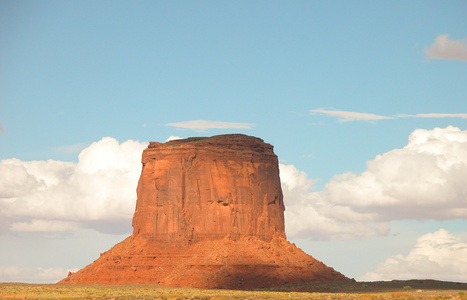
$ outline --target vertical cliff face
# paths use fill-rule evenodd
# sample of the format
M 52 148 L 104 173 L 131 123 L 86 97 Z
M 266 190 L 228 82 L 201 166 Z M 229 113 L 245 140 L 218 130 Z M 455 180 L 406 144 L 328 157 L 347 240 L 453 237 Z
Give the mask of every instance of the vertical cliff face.
M 192 138 L 161 143 L 151 143 L 143 153 L 142 159 L 143 167 L 137 190 L 137 202 L 133 222 L 133 232 L 131 236 L 104 253 L 94 262 L 76 273 L 71 273 L 61 283 L 140 284 L 156 284 L 168 286 L 183 286 L 205 288 L 250 289 L 314 281 L 349 280 L 345 276 L 321 263 L 286 240 L 284 225 L 284 207 L 279 177 L 278 160 L 271 145 L 258 138 L 238 134 L 216 136 L 208 138 Z
M 137 191 L 138 197 L 133 221 L 134 235 L 141 235 L 158 241 L 183 242 L 198 241 L 202 239 L 217 239 L 228 235 L 235 236 L 255 236 L 265 240 L 271 240 L 274 235 L 285 237 L 284 222 L 284 207 L 280 183 L 277 157 L 273 152 L 273 147 L 257 138 L 240 135 L 228 135 L 209 138 L 194 138 L 163 143 L 151 143 L 143 153 L 143 168 Z

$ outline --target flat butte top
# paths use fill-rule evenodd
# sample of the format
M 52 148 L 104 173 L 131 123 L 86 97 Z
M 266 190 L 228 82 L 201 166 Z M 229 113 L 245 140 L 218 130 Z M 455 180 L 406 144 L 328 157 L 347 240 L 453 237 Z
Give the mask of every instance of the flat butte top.
M 162 154 L 164 155 L 171 154 L 196 151 L 197 150 L 205 150 L 219 153 L 232 154 L 236 153 L 239 154 L 267 156 L 276 156 L 273 151 L 273 146 L 265 142 L 259 138 L 242 134 L 226 134 L 209 137 L 192 137 L 184 139 L 172 140 L 164 143 L 154 142 L 150 142 L 149 146 L 143 153 L 143 160 L 154 158 Z

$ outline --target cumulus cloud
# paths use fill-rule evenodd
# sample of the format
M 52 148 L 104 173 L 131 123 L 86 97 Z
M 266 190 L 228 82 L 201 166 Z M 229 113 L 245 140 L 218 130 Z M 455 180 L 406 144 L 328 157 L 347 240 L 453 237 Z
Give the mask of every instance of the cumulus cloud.
M 22 268 L 15 266 L 0 266 L 0 282 L 12 282 L 35 283 L 55 283 L 67 276 L 68 272 L 75 272 L 79 269 L 52 268 L 43 268 L 39 267 L 33 268 Z
M 16 231 L 67 231 L 76 229 L 79 223 L 89 227 L 102 221 L 115 222 L 131 220 L 135 205 L 137 183 L 141 170 L 141 153 L 148 144 L 130 140 L 120 144 L 115 138 L 106 137 L 81 151 L 78 163 L 51 160 L 45 161 L 22 161 L 18 159 L 8 159 L 0 161 L 0 215 L 13 220 L 10 229 Z
M 441 220 L 458 219 L 467 219 L 467 186 L 464 181 L 467 176 L 467 132 L 455 127 L 450 126 L 446 128 L 436 128 L 432 130 L 417 129 L 410 135 L 407 147 L 393 150 L 378 156 L 367 164 L 367 170 L 360 174 L 350 172 L 334 176 L 322 191 L 313 191 L 313 180 L 308 178 L 307 174 L 298 170 L 292 165 L 280 165 L 282 186 L 286 208 L 286 222 L 287 234 L 291 237 L 312 237 L 316 239 L 352 239 L 375 235 L 388 234 L 390 221 L 403 219 L 412 220 L 435 219 Z
M 314 180 L 310 179 L 306 173 L 297 169 L 292 165 L 288 165 L 280 164 L 280 174 L 282 187 L 286 209 L 285 213 L 287 237 L 292 237 L 322 239 L 327 239 L 346 240 L 364 237 L 382 235 L 386 234 L 389 230 L 389 224 L 384 222 L 374 222 L 375 217 L 370 213 L 359 213 L 344 205 L 336 205 L 329 202 L 322 192 L 312 192 Z
M 345 205 L 360 213 L 372 213 L 378 221 L 401 219 L 467 219 L 467 186 L 464 180 L 467 175 L 467 131 L 462 131 L 458 128 L 450 126 L 446 128 L 436 128 L 432 130 L 417 129 L 410 135 L 408 145 L 401 149 L 396 149 L 377 156 L 374 160 L 367 162 L 367 170 L 361 174 L 347 173 L 335 176 L 325 187 L 325 197 L 332 203 L 336 205 Z
M 310 113 L 315 114 L 317 113 L 326 115 L 336 117 L 338 118 L 340 122 L 359 121 L 372 121 L 386 119 L 393 119 L 393 117 L 383 116 L 374 114 L 357 112 L 348 111 L 344 111 L 324 109 L 320 108 L 321 109 L 316 109 L 310 110 Z
M 449 35 L 445 34 L 436 37 L 433 45 L 425 47 L 424 52 L 427 57 L 433 59 L 458 60 L 467 61 L 467 39 L 463 39 L 457 40 L 453 39 L 449 39 Z
M 190 121 L 186 121 L 166 124 L 166 126 L 170 126 L 182 129 L 188 129 L 193 130 L 199 132 L 204 132 L 209 129 L 251 129 L 254 124 L 248 123 L 223 122 L 219 121 L 195 120 Z
M 391 280 L 398 279 L 403 280 L 419 278 L 466 282 L 467 276 L 467 240 L 461 238 L 460 235 L 452 234 L 443 228 L 433 233 L 429 233 L 418 238 L 416 244 L 406 256 L 400 254 L 387 258 L 384 262 L 377 266 L 375 271 L 366 273 L 360 280 L 365 281 L 372 281 Z

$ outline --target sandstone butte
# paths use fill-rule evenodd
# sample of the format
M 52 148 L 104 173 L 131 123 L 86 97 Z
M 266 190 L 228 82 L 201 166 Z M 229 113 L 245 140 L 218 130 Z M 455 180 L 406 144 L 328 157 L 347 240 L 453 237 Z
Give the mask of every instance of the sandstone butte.
M 163 143 L 151 142 L 142 154 L 142 170 L 137 189 L 137 202 L 132 224 L 134 234 L 100 255 L 97 260 L 75 273 L 71 273 L 60 283 L 101 284 L 156 284 L 166 286 L 179 286 L 203 288 L 249 289 L 317 281 L 348 281 L 348 278 L 309 255 L 286 240 L 284 220 L 284 205 L 279 175 L 278 160 L 271 145 L 258 138 L 239 134 L 231 134 L 202 138 L 191 138 Z

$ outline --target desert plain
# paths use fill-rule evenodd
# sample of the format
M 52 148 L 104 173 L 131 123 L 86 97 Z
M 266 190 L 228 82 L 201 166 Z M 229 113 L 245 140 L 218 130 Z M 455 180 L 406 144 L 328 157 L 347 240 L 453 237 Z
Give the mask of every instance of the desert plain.
M 0 299 L 207 299 L 322 299 L 467 299 L 467 283 L 449 282 L 430 280 L 410 280 L 406 281 L 395 280 L 380 282 L 362 282 L 352 281 L 340 282 L 336 281 L 330 282 L 318 282 L 295 285 L 290 285 L 251 291 L 239 290 L 211 289 L 205 289 L 174 287 L 166 287 L 145 284 L 137 285 L 64 284 L 36 284 L 14 283 L 0 283 Z

